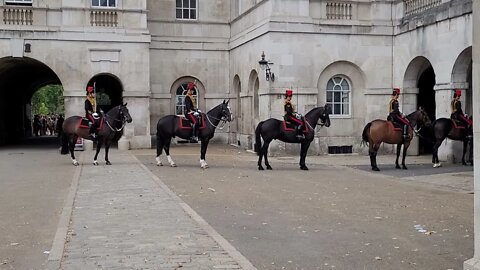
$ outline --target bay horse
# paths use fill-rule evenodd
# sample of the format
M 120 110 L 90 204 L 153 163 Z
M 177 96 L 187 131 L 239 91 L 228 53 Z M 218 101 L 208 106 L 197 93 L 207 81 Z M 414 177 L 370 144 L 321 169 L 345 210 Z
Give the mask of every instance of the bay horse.
M 433 148 L 432 158 L 433 168 L 441 167 L 443 165 L 439 162 L 438 155 L 438 150 L 445 138 L 449 138 L 449 139 L 463 142 L 462 165 L 468 165 L 465 158 L 467 147 L 470 143 L 469 152 L 469 161 L 472 166 L 473 164 L 473 137 L 471 133 L 467 127 L 462 126 L 458 126 L 452 119 L 448 118 L 439 118 L 433 122 L 432 126 L 432 130 L 435 140 Z
M 172 138 L 177 137 L 185 139 L 190 139 L 192 130 L 188 121 L 186 121 L 184 117 L 176 115 L 167 115 L 158 120 L 157 126 L 157 133 L 156 158 L 157 166 L 163 166 L 161 159 L 162 150 L 165 150 L 168 161 L 171 167 L 176 167 L 176 164 L 171 157 L 169 151 Z M 202 125 L 198 131 L 198 136 L 201 143 L 200 164 L 201 168 L 206 169 L 208 165 L 205 158 L 209 142 L 213 137 L 216 129 L 221 122 L 228 122 L 232 121 L 232 115 L 228 103 L 230 102 L 224 100 L 221 104 L 217 105 L 206 113 L 201 112 Z M 183 127 L 183 122 L 188 123 Z
M 423 128 L 421 127 L 432 124 L 426 112 L 420 107 L 419 109 L 410 114 L 406 118 L 410 121 L 410 126 L 408 129 L 408 137 L 404 140 L 402 137 L 402 130 L 399 128 L 394 128 L 393 123 L 390 121 L 378 119 L 371 121 L 364 127 L 362 135 L 362 143 L 369 145 L 369 153 L 371 166 L 373 171 L 380 171 L 377 165 L 376 156 L 381 143 L 396 144 L 397 146 L 395 166 L 396 169 L 400 169 L 398 161 L 402 144 L 403 146 L 402 168 L 407 169 L 405 162 L 406 153 L 411 141 L 413 138 L 413 132 L 415 127 Z
M 101 122 L 99 126 L 96 139 L 96 152 L 94 158 L 93 164 L 98 166 L 97 157 L 103 144 L 105 144 L 105 157 L 106 165 L 111 165 L 108 156 L 110 144 L 111 142 L 119 139 L 122 134 L 123 129 L 126 123 L 131 123 L 132 119 L 130 115 L 126 103 L 113 108 L 103 115 Z M 66 119 L 65 119 L 62 127 L 61 144 L 62 142 L 61 153 L 62 155 L 70 153 L 73 165 L 77 166 L 79 164 L 75 157 L 74 152 L 75 144 L 78 138 L 80 137 L 91 141 L 89 127 L 81 126 L 82 116 L 72 116 Z
M 329 114 L 331 113 L 331 109 L 329 105 L 325 105 L 324 107 L 317 107 L 309 111 L 304 117 L 306 126 L 304 129 L 304 133 L 305 137 L 302 139 L 297 138 L 297 134 L 296 131 L 285 131 L 284 121 L 272 118 L 261 122 L 257 125 L 255 132 L 255 151 L 259 155 L 258 164 L 258 170 L 264 170 L 262 163 L 262 157 L 264 157 L 265 163 L 267 170 L 272 170 L 267 158 L 268 154 L 268 147 L 272 140 L 276 139 L 288 143 L 300 143 L 301 147 L 300 160 L 299 164 L 301 170 L 308 170 L 308 168 L 305 164 L 306 155 L 309 147 L 314 138 L 315 133 L 315 129 L 319 119 L 321 120 L 320 126 L 330 127 L 330 121 Z M 261 138 L 263 138 L 263 147 L 262 145 Z

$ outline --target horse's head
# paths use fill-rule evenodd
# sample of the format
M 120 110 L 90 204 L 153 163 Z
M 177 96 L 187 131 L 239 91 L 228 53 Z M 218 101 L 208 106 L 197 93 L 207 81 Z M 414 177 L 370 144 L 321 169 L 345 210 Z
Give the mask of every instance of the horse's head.
M 126 123 L 131 123 L 132 121 L 131 114 L 130 116 L 129 111 L 127 107 L 127 103 L 126 103 L 119 106 L 119 110 L 118 112 L 119 118 L 123 123 L 128 122 Z
M 419 108 L 417 111 L 418 116 L 417 117 L 417 124 L 420 126 L 427 126 L 427 127 L 431 125 L 431 121 L 427 113 L 424 109 L 423 107 L 419 107 Z
M 331 123 L 330 121 L 329 114 L 331 114 L 331 108 L 329 104 L 325 104 L 323 111 L 320 115 L 319 120 L 320 118 L 321 122 L 320 125 L 323 126 L 329 127 Z
M 222 104 L 221 105 L 221 110 L 220 119 L 225 120 L 223 121 L 228 121 L 228 122 L 232 121 L 232 114 L 230 108 L 229 104 L 228 106 L 229 100 L 224 100 Z

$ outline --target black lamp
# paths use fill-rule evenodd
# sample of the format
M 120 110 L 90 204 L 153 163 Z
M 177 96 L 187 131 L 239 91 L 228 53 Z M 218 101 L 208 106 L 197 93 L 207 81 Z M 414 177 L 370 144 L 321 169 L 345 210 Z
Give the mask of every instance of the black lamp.
M 272 74 L 270 67 L 269 68 L 269 64 L 274 64 L 271 62 L 267 62 L 269 61 L 265 60 L 265 55 L 263 51 L 262 52 L 261 59 L 258 63 L 263 67 L 261 68 L 265 67 L 266 76 L 266 80 L 269 81 L 269 80 L 273 81 L 275 80 L 275 76 L 273 72 Z

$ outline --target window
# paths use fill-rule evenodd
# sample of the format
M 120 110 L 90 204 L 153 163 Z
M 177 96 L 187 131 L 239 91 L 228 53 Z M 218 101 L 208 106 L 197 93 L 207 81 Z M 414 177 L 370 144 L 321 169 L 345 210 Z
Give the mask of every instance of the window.
M 116 7 L 116 0 L 92 0 L 92 7 Z
M 346 78 L 340 76 L 335 76 L 328 81 L 326 93 L 327 97 L 327 103 L 331 105 L 332 111 L 332 115 L 345 116 L 350 116 L 350 98 L 351 92 L 350 85 Z
M 13 5 L 28 6 L 32 6 L 32 0 L 7 0 L 4 2 L 8 5 Z
M 186 82 L 182 84 L 177 88 L 176 92 L 175 101 L 176 99 L 175 108 L 175 114 L 178 115 L 184 115 L 185 110 L 184 101 L 187 92 L 187 88 L 188 82 Z M 195 98 L 195 102 L 194 107 L 198 108 L 198 91 L 196 86 L 193 91 L 193 97 Z
M 176 18 L 179 19 L 192 20 L 196 20 L 197 18 L 197 0 L 176 0 Z

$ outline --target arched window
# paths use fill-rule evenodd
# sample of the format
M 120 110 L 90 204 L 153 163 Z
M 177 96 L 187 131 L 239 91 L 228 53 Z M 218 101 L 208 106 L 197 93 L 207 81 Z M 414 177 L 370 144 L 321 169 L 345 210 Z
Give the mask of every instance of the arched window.
M 345 116 L 350 116 L 351 93 L 351 89 L 350 84 L 346 78 L 342 76 L 335 76 L 330 79 L 327 84 L 326 95 L 326 99 L 327 103 L 331 105 L 332 111 L 332 115 Z
M 182 83 L 178 88 L 177 87 L 175 101 L 176 99 L 175 108 L 175 114 L 178 115 L 184 115 L 185 109 L 184 100 L 187 92 L 187 88 L 188 82 L 184 82 L 186 83 Z M 195 98 L 195 102 L 194 107 L 198 109 L 198 90 L 196 86 L 193 90 L 193 97 Z

